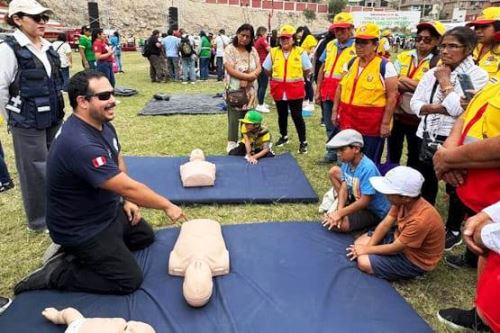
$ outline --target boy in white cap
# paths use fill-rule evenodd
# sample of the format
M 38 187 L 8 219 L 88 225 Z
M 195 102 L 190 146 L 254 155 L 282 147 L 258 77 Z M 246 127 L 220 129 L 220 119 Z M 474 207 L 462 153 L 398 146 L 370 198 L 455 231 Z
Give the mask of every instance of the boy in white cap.
M 329 178 L 332 184 L 334 190 L 338 195 L 338 209 L 326 215 L 323 221 L 323 225 L 338 232 L 350 232 L 362 230 L 376 226 L 387 214 L 390 208 L 390 204 L 384 196 L 376 191 L 369 181 L 370 177 L 377 176 L 381 176 L 375 164 L 366 156 L 362 152 L 362 148 L 364 143 L 362 135 L 355 130 L 351 129 L 342 130 L 327 143 L 328 148 L 336 149 L 339 160 L 343 162 L 340 167 L 336 166 L 332 167 L 329 171 Z
M 377 227 L 373 233 L 367 233 L 359 237 L 354 244 L 347 248 L 347 256 L 352 260 L 357 259 L 359 269 L 365 272 L 387 280 L 410 279 L 424 274 L 434 269 L 443 255 L 445 239 L 445 230 L 443 221 L 437 210 L 420 195 L 424 178 L 417 170 L 403 166 L 398 166 L 387 173 L 385 177 L 370 177 L 370 182 L 377 191 L 386 195 L 392 206 L 387 216 Z

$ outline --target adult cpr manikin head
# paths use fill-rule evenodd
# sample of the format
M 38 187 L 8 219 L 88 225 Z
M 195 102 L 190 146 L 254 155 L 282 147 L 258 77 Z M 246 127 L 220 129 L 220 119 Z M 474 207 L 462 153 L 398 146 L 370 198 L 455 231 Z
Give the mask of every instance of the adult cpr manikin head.
M 215 182 L 216 174 L 216 168 L 215 164 L 205 161 L 205 157 L 203 151 L 200 149 L 194 149 L 191 153 L 190 157 L 190 161 L 180 166 L 180 174 L 183 186 L 186 187 L 194 187 L 213 186 Z

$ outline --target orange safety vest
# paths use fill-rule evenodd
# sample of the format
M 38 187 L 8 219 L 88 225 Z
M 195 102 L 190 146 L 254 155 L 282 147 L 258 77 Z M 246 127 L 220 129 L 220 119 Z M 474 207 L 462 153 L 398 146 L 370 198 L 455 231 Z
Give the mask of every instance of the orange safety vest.
M 500 82 L 485 88 L 477 95 L 472 100 L 467 110 L 462 117 L 464 120 L 464 128 L 459 143 L 461 145 L 466 144 L 500 135 Z M 500 200 L 500 168 L 491 168 L 489 169 L 469 169 L 466 176 L 464 184 L 457 188 L 457 193 L 462 202 L 473 211 L 478 212 Z
M 340 103 L 338 111 L 339 120 L 339 124 L 342 130 L 352 128 L 367 136 L 378 136 L 380 133 L 380 128 L 383 117 L 385 111 L 386 99 L 385 85 L 384 80 L 381 76 L 382 61 L 387 61 L 376 55 L 358 75 L 360 58 L 356 58 L 347 74 L 342 79 L 340 83 L 341 89 Z
M 270 84 L 270 91 L 272 96 L 275 101 L 283 100 L 285 93 L 288 100 L 304 99 L 305 94 L 302 59 L 303 48 L 298 47 L 293 47 L 286 59 L 283 52 L 279 47 L 271 48 L 272 74 Z
M 324 76 L 320 88 L 320 93 L 322 101 L 328 100 L 332 101 L 334 100 L 336 91 L 342 77 L 344 64 L 348 62 L 356 55 L 354 45 L 343 49 L 340 53 L 336 42 L 338 41 L 334 40 L 329 42 L 326 48 L 327 54 L 324 69 Z

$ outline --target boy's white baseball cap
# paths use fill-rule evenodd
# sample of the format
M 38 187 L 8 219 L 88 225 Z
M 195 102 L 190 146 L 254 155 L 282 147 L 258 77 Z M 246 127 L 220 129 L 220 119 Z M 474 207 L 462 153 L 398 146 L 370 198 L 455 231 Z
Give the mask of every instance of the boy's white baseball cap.
M 371 177 L 370 182 L 377 191 L 383 194 L 394 194 L 411 197 L 416 197 L 420 195 L 423 182 L 424 182 L 424 178 L 420 172 L 410 167 L 403 166 L 399 166 L 389 170 L 385 176 Z

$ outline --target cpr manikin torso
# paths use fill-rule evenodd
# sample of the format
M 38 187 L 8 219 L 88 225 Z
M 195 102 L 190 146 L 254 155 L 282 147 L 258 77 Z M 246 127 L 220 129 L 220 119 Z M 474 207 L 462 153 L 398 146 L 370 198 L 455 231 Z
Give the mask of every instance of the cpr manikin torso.
M 212 277 L 227 274 L 229 271 L 229 254 L 226 248 L 219 223 L 215 221 L 207 219 L 197 219 L 186 222 L 182 225 L 180 233 L 174 248 L 170 254 L 169 263 L 169 274 L 177 276 L 184 276 L 183 291 L 184 296 L 188 304 L 195 307 L 203 306 L 207 303 L 211 296 L 213 287 Z
M 216 168 L 215 164 L 205 161 L 204 152 L 200 149 L 194 149 L 191 153 L 190 157 L 190 161 L 180 166 L 180 172 L 182 183 L 184 187 L 192 187 L 213 186 L 215 182 L 216 172 Z
M 55 324 L 65 324 L 69 326 L 64 333 L 94 333 L 98 332 L 113 333 L 155 333 L 155 330 L 148 324 L 142 322 L 132 321 L 127 322 L 121 318 L 84 318 L 82 314 L 77 310 L 73 308 L 66 308 L 60 311 L 54 308 L 47 308 L 41 313 L 44 317 Z

